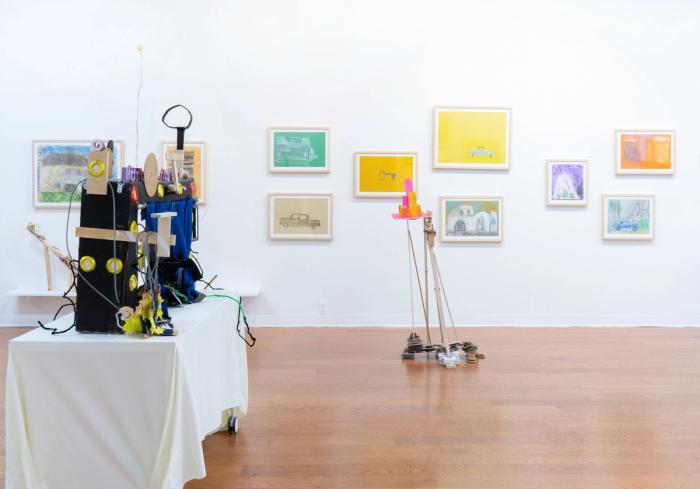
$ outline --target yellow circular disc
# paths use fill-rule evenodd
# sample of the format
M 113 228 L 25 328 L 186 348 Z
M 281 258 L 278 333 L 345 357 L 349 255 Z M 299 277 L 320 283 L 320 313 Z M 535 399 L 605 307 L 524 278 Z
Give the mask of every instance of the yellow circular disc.
M 95 269 L 96 263 L 96 262 L 94 258 L 90 256 L 84 256 L 80 258 L 79 263 L 80 269 L 85 272 L 90 272 Z
M 89 162 L 88 167 L 88 171 L 90 175 L 94 177 L 98 177 L 102 176 L 105 172 L 105 164 L 100 160 L 94 160 Z
M 137 220 L 133 220 L 130 225 L 130 232 L 135 233 L 139 232 L 138 231 L 138 223 L 135 221 Z
M 165 194 L 165 189 L 163 185 L 159 183 L 157 187 L 157 193 L 160 198 L 163 198 Z
M 184 189 L 181 183 L 178 182 L 177 187 L 177 193 L 181 195 L 183 193 Z
M 138 282 L 136 275 L 132 274 L 129 279 L 129 287 L 130 291 L 134 291 L 137 288 Z
M 123 265 L 121 260 L 117 258 L 109 258 L 111 259 L 107 260 L 106 267 L 107 271 L 113 274 L 117 274 L 121 272 L 123 268 Z

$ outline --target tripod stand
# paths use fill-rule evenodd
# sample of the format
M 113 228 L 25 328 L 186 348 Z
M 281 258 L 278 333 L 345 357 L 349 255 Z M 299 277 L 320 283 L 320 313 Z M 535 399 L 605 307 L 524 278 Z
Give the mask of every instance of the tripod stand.
M 407 221 L 407 234 L 409 253 L 412 319 L 414 330 L 407 340 L 407 345 L 403 351 L 402 358 L 407 359 L 415 359 L 416 353 L 435 353 L 439 363 L 447 368 L 455 368 L 462 359 L 460 352 L 463 352 L 465 359 L 467 363 L 477 363 L 479 359 L 485 356 L 478 351 L 478 346 L 470 342 L 461 342 L 457 338 L 451 311 L 440 272 L 434 247 L 436 232 L 433 225 L 431 212 L 423 214 L 424 258 L 424 290 L 421 285 L 421 281 L 408 218 Z M 415 269 L 425 322 L 427 344 L 423 344 L 421 338 L 415 331 L 415 323 L 413 313 L 413 300 L 414 294 L 412 276 Z M 440 343 L 432 343 L 430 334 L 429 297 L 429 275 L 428 264 L 429 260 L 431 265 L 440 337 Z M 455 342 L 449 343 L 447 336 L 443 306 L 443 300 L 446 307 L 455 336 Z

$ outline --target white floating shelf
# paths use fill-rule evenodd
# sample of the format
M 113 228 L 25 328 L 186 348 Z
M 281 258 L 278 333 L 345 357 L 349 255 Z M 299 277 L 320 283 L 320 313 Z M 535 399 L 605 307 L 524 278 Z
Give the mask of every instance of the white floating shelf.
M 32 289 L 17 289 L 6 292 L 6 296 L 23 297 L 29 298 L 36 297 L 62 297 L 65 291 L 60 290 Z M 72 290 L 67 296 L 72 298 L 76 297 L 75 290 Z
M 200 292 L 207 294 L 214 294 L 218 293 L 230 295 L 237 297 L 250 298 L 257 297 L 261 292 L 259 288 L 250 287 L 248 288 L 233 288 L 223 287 L 223 290 L 218 290 L 210 288 L 204 289 L 200 289 Z M 214 284 L 215 287 L 218 287 L 218 284 Z

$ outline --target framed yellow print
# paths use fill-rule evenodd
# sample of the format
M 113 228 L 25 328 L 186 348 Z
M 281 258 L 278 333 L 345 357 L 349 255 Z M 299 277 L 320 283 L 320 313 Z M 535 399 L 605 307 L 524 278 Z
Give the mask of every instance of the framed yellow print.
M 206 204 L 205 192 L 206 186 L 206 143 L 202 141 L 186 141 L 184 145 L 185 159 L 183 167 L 195 180 L 195 195 L 200 205 Z M 176 143 L 173 141 L 165 141 L 161 143 L 162 149 L 162 162 L 166 162 L 168 153 L 176 150 Z
M 403 196 L 405 190 L 405 179 L 412 179 L 416 188 L 417 170 L 417 153 L 413 152 L 354 152 L 354 197 L 359 198 L 390 198 Z
M 482 108 L 478 107 L 436 107 L 434 114 L 434 156 L 433 167 L 437 169 L 498 170 L 508 170 L 510 166 L 510 135 L 511 109 L 507 107 Z

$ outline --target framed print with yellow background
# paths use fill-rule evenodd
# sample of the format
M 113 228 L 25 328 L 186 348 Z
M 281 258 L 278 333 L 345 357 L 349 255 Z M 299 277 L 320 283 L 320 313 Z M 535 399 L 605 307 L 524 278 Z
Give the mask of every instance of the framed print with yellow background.
M 511 109 L 507 107 L 436 107 L 434 113 L 434 154 L 433 167 L 437 169 L 498 170 L 508 170 L 510 166 L 510 133 Z
M 332 194 L 328 193 L 269 193 L 269 238 L 273 240 L 332 240 L 333 217 Z
M 183 169 L 188 171 L 190 175 L 194 176 L 195 182 L 195 195 L 198 200 L 199 204 L 206 204 L 206 143 L 202 141 L 188 141 L 184 144 L 185 160 L 183 164 Z M 172 141 L 164 141 L 162 144 L 162 165 L 164 166 L 167 161 L 167 154 L 176 150 L 176 143 Z
M 405 193 L 405 179 L 412 179 L 415 190 L 417 183 L 417 152 L 354 152 L 354 197 L 359 198 L 388 198 L 399 197 Z
M 674 163 L 675 155 L 675 133 L 671 130 L 616 130 L 615 135 L 616 141 L 615 148 L 616 174 L 621 175 L 629 174 L 640 175 L 666 175 L 673 174 L 675 169 Z

